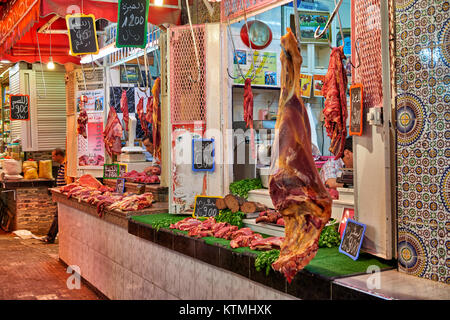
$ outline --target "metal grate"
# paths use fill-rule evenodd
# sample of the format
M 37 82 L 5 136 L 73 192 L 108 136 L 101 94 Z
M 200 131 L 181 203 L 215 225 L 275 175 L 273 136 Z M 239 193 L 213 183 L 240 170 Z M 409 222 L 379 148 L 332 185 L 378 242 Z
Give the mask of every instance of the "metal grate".
M 229 19 L 237 18 L 244 15 L 244 13 L 248 14 L 271 4 L 279 2 L 279 0 L 221 0 L 221 21 L 225 22 Z M 244 10 L 244 3 L 245 5 L 245 13 Z
M 382 107 L 383 103 L 382 82 L 382 66 L 381 43 L 381 25 L 380 0 L 353 0 L 353 12 L 357 14 L 352 14 L 352 52 L 356 53 L 354 45 L 355 41 L 359 41 L 359 55 L 361 63 L 358 69 L 353 69 L 352 74 L 354 78 L 354 83 L 362 83 L 364 87 L 364 108 L 378 107 Z M 353 64 L 357 63 L 356 54 L 353 54 Z
M 206 91 L 205 76 L 206 72 L 205 67 L 206 62 L 205 43 L 205 25 L 193 26 L 196 40 L 200 66 L 200 73 L 198 76 L 197 63 L 190 27 L 188 26 L 170 28 L 171 35 L 170 48 L 170 94 L 171 116 L 172 124 L 197 121 L 205 121 L 206 117 Z M 197 79 L 199 77 L 197 82 L 192 81 Z

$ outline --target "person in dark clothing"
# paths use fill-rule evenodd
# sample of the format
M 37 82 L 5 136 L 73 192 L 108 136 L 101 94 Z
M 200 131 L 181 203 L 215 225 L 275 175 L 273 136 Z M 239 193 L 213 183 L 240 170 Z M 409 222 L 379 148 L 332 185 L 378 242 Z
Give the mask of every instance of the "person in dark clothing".
M 55 149 L 52 153 L 52 160 L 59 163 L 60 165 L 57 175 L 56 180 L 56 186 L 58 187 L 66 185 L 65 176 L 65 165 L 66 167 L 65 158 L 65 152 L 60 149 Z M 58 233 L 58 211 L 56 211 L 52 224 L 46 237 L 40 240 L 47 243 L 54 243 L 56 237 Z

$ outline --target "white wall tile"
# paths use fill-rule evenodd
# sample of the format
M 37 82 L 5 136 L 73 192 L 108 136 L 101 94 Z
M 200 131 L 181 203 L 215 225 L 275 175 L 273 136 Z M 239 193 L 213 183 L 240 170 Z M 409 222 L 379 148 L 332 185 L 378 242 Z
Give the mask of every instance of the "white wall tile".
M 132 300 L 133 298 L 133 273 L 130 271 L 126 269 L 124 269 L 124 283 L 123 281 L 124 289 L 124 294 L 123 298 L 126 300 Z
M 165 270 L 166 282 L 167 286 L 166 287 L 166 291 L 172 295 L 179 297 L 180 295 L 180 255 L 175 252 L 171 251 L 171 254 L 167 256 L 167 261 Z M 167 249 L 166 252 L 170 252 Z

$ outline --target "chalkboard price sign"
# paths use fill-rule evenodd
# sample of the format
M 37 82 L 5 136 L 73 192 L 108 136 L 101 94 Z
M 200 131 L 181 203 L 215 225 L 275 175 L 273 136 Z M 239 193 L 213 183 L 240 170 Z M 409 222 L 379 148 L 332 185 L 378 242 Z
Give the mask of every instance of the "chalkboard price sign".
M 104 164 L 103 178 L 106 179 L 115 179 L 119 178 L 120 171 L 119 170 L 119 164 Z
M 340 252 L 345 254 L 354 260 L 357 260 L 358 258 L 364 235 L 366 229 L 366 225 L 355 221 L 351 219 L 347 219 L 347 223 L 344 232 L 339 249 Z
M 97 54 L 99 50 L 95 24 L 95 17 L 91 14 L 87 15 L 81 14 L 74 15 L 66 15 L 66 22 L 68 30 L 69 40 L 71 53 L 72 55 L 91 54 Z
M 215 170 L 215 160 L 214 139 L 192 139 L 192 170 L 195 171 L 211 171 L 211 172 Z
M 355 84 L 350 87 L 350 98 L 351 102 L 350 107 L 350 129 L 349 131 L 350 135 L 354 135 L 361 136 L 363 129 L 363 84 Z
M 27 121 L 30 120 L 29 106 L 29 102 L 30 100 L 28 95 L 11 95 L 10 98 L 10 119 L 11 121 L 18 120 L 23 120 Z
M 134 47 L 145 48 L 147 41 L 147 25 L 149 1 L 147 0 L 119 0 L 116 45 L 118 47 Z
M 219 214 L 219 210 L 216 206 L 216 201 L 218 198 L 222 198 L 223 197 L 215 196 L 203 196 L 197 195 L 195 198 L 194 210 L 193 215 L 194 218 L 201 217 L 213 217 L 218 215 Z

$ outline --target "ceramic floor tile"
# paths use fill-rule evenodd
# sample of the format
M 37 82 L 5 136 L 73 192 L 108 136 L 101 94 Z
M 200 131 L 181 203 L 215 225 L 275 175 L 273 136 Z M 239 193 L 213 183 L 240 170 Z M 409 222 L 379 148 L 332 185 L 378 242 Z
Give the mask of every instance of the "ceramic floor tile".
M 380 289 L 371 289 L 374 293 L 395 299 L 422 300 L 450 300 L 450 290 L 447 284 L 437 282 L 417 277 L 393 270 L 380 272 Z M 373 277 L 373 275 L 363 275 L 353 277 L 335 280 L 336 283 L 351 286 L 367 292 L 368 290 L 367 285 L 369 277 Z M 369 281 L 369 283 L 376 283 Z

